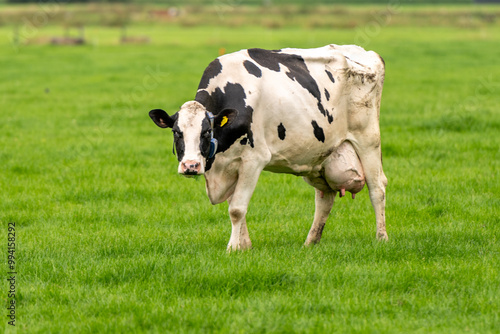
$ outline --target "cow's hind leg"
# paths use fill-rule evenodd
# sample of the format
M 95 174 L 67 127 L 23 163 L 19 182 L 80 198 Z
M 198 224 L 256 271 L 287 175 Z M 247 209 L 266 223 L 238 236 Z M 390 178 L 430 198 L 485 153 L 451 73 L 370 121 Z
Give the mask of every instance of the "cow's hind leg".
M 365 145 L 352 141 L 355 147 L 362 164 L 365 173 L 366 183 L 368 187 L 370 199 L 376 215 L 377 233 L 377 238 L 381 240 L 388 240 L 386 229 L 385 216 L 386 191 L 387 179 L 383 171 L 380 143 L 369 145 Z
M 336 193 L 335 191 L 327 191 L 323 192 L 315 188 L 315 211 L 314 220 L 306 240 L 305 245 L 307 246 L 313 244 L 319 243 L 323 230 L 324 226 L 333 206 L 334 200 Z

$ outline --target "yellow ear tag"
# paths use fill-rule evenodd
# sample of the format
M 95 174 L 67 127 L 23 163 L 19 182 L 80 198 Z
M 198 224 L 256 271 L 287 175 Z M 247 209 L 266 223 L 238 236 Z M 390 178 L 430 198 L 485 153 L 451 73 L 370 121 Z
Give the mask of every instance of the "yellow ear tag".
M 223 126 L 228 122 L 228 118 L 227 116 L 223 116 L 220 126 L 222 127 Z

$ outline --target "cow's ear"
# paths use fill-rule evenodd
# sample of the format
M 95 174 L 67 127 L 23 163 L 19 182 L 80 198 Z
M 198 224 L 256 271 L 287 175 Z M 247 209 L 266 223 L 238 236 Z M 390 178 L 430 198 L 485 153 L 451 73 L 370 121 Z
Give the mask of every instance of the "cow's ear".
M 238 111 L 235 109 L 223 109 L 216 117 L 214 127 L 217 128 L 222 128 L 230 125 L 238 115 Z
M 172 128 L 175 122 L 175 118 L 174 117 L 170 117 L 164 110 L 160 109 L 154 109 L 149 112 L 149 115 L 156 125 L 162 128 Z

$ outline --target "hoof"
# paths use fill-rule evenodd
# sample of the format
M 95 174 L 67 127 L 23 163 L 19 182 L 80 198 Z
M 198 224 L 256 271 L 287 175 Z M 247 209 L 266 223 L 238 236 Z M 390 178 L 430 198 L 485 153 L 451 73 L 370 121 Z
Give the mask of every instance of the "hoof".
M 320 239 L 309 239 L 309 238 L 305 241 L 304 246 L 307 247 L 311 247 L 320 243 Z
M 307 242 L 303 244 L 303 247 L 310 248 L 311 248 L 319 244 L 319 240 L 318 242 L 313 242 L 307 243 Z
M 227 248 L 227 252 L 238 251 L 244 251 L 252 249 L 252 247 L 251 243 L 247 244 L 238 244 L 234 245 L 228 244 Z
M 381 241 L 388 241 L 388 236 L 386 232 L 382 233 L 378 233 L 377 235 L 377 239 Z

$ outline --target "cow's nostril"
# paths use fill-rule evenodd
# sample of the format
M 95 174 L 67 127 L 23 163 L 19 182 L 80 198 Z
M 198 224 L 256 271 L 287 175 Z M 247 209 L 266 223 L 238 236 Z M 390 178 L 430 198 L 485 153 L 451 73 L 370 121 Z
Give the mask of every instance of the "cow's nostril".
M 188 160 L 183 162 L 182 161 L 181 168 L 183 173 L 193 173 L 197 174 L 201 169 L 201 163 L 194 160 Z

